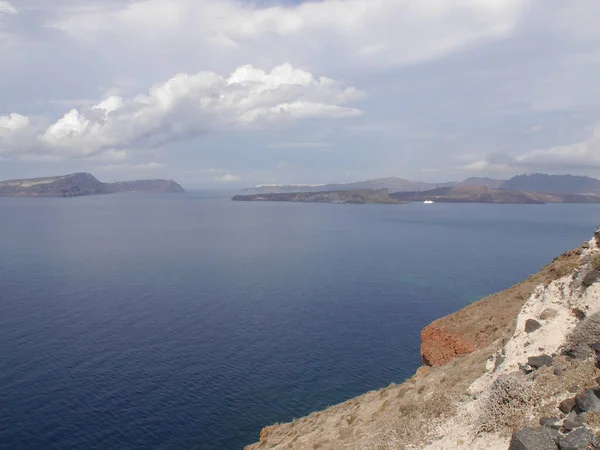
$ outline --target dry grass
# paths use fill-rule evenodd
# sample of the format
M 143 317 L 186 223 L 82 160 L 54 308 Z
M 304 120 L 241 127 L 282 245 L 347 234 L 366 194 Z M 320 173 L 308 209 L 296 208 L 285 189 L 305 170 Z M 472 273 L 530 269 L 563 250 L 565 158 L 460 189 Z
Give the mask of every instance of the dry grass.
M 509 433 L 526 426 L 533 425 L 541 417 L 550 417 L 559 415 L 558 404 L 563 400 L 574 395 L 568 389 L 576 387 L 579 392 L 597 385 L 596 378 L 600 375 L 600 371 L 595 367 L 592 359 L 570 362 L 564 357 L 557 357 L 553 367 L 544 367 L 528 375 L 520 373 L 515 373 L 499 377 L 492 386 L 491 391 L 484 401 L 484 407 L 481 413 L 479 428 L 480 432 L 498 432 Z M 554 374 L 554 367 L 560 367 L 563 371 L 560 377 Z
M 538 398 L 533 382 L 520 374 L 510 374 L 499 377 L 492 385 L 488 397 L 485 398 L 482 412 L 480 419 L 479 432 L 492 433 L 490 432 L 508 431 L 512 432 L 522 427 L 526 420 L 528 414 L 531 407 Z

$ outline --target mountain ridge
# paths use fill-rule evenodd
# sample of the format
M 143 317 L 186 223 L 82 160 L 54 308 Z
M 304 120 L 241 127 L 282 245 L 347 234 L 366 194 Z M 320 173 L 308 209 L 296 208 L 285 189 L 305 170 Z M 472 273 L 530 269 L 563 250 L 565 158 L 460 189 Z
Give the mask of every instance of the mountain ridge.
M 297 184 L 264 184 L 246 188 L 242 192 L 248 194 L 263 193 L 307 192 L 349 190 L 364 189 L 387 189 L 390 193 L 401 192 L 420 192 L 445 187 L 467 186 L 474 187 L 483 187 L 516 191 L 538 192 L 552 194 L 600 195 L 600 180 L 592 177 L 573 175 L 552 175 L 536 173 L 517 175 L 507 180 L 487 177 L 470 177 L 462 181 L 452 181 L 436 183 L 420 181 L 412 181 L 405 178 L 395 177 L 379 178 L 356 182 L 307 185 Z

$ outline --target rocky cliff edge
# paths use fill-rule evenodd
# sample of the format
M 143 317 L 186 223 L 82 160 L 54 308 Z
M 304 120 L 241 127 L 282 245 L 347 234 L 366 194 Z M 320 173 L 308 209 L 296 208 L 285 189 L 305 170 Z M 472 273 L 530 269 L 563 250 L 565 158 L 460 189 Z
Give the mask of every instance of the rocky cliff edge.
M 424 363 L 410 379 L 401 384 L 371 392 L 286 424 L 278 424 L 263 428 L 259 441 L 246 449 L 375 449 L 379 450 L 414 449 L 468 449 L 555 450 L 600 448 L 600 389 L 599 385 L 600 331 L 600 228 L 592 239 L 581 247 L 556 258 L 539 272 L 511 288 L 488 297 L 457 312 L 434 322 L 423 330 L 421 351 Z

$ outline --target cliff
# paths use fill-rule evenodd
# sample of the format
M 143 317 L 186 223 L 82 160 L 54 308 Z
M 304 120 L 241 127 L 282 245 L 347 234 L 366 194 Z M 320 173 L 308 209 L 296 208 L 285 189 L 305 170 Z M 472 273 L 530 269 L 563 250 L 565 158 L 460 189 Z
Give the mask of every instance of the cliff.
M 434 322 L 423 330 L 421 351 L 425 363 L 407 382 L 371 392 L 286 424 L 277 424 L 263 429 L 258 443 L 248 446 L 246 450 L 279 449 L 461 449 L 561 450 L 597 448 L 597 435 L 600 431 L 600 391 L 596 380 L 600 375 L 597 363 L 600 347 L 600 228 L 589 242 L 556 258 L 539 272 L 507 290 L 495 294 Z
M 330 203 L 350 203 L 357 204 L 374 203 L 397 204 L 401 202 L 391 197 L 386 189 L 364 189 L 362 190 L 351 190 L 333 191 L 311 192 L 287 193 L 275 193 L 244 195 L 237 195 L 232 198 L 233 201 L 268 201 L 291 202 L 307 202 Z
M 103 183 L 89 173 L 75 173 L 69 175 L 40 178 L 22 179 L 9 180 L 0 182 L 0 196 L 39 197 L 70 197 L 105 194 L 121 192 L 152 192 L 171 193 L 184 192 L 183 187 L 171 180 L 144 180 L 110 183 Z

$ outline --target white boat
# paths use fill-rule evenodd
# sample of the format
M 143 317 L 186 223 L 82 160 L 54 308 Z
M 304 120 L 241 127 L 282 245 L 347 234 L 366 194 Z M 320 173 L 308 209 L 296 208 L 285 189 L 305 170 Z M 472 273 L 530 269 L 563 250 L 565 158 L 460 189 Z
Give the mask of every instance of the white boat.
M 426 200 L 422 203 L 427 204 L 432 204 L 435 202 L 430 200 Z

